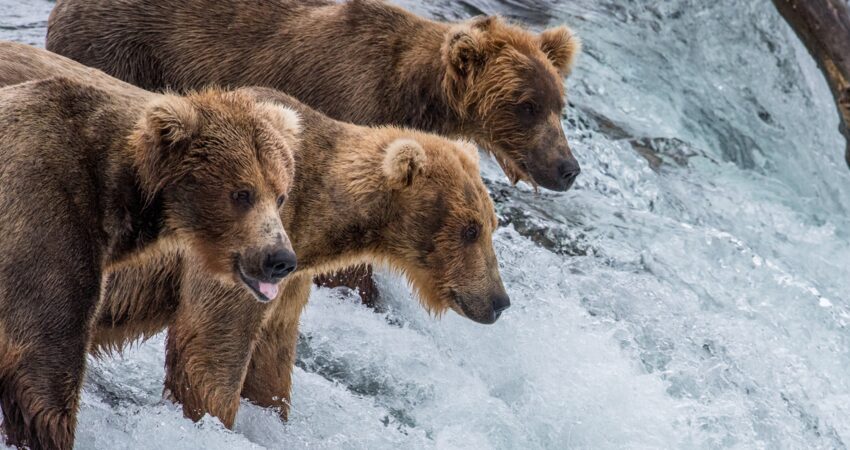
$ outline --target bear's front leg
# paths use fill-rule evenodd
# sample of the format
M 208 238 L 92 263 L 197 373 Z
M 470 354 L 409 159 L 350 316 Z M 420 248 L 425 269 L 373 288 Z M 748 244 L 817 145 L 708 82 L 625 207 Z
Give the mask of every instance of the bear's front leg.
M 3 427 L 8 445 L 33 449 L 73 449 L 79 393 L 85 367 L 85 344 L 78 339 L 73 339 L 59 349 L 43 343 L 32 346 L 20 356 L 18 364 L 0 382 L 0 402 L 2 406 L 4 419 Z M 63 350 L 64 355 L 50 353 Z
M 197 264 L 190 261 L 183 280 L 180 303 L 169 330 L 166 347 L 166 370 L 165 389 L 175 401 L 182 404 L 185 416 L 196 421 L 208 414 L 218 417 L 227 428 L 233 428 L 238 409 L 242 384 L 253 346 L 259 334 L 268 305 L 260 302 L 242 286 L 226 285 L 213 280 L 207 274 L 195 272 Z
M 179 295 L 183 275 L 184 259 L 182 252 L 169 249 L 148 249 L 144 254 L 131 260 L 132 262 L 110 267 L 104 278 L 101 302 L 95 322 L 90 350 L 93 354 L 100 355 L 123 349 L 127 344 L 148 338 L 166 329 L 173 320 L 180 300 Z
M 277 408 L 283 420 L 287 420 L 291 395 L 291 376 L 295 361 L 300 315 L 309 298 L 311 286 L 311 277 L 299 273 L 284 281 L 282 292 L 272 305 L 253 350 L 242 390 L 242 396 L 258 406 Z
M 83 255 L 91 255 L 92 251 L 75 253 L 75 257 L 63 258 L 57 255 L 59 249 L 46 248 L 41 257 L 43 263 L 38 270 L 15 263 L 1 265 L 0 272 L 7 275 L 16 270 L 16 277 L 4 276 L 0 285 L 0 319 L 5 350 L 11 350 L 0 355 L 0 405 L 3 415 L 3 430 L 8 444 L 33 449 L 73 449 L 80 390 L 84 376 L 90 329 L 98 298 L 100 278 L 94 263 Z M 71 233 L 49 235 L 64 235 L 71 241 L 81 238 Z

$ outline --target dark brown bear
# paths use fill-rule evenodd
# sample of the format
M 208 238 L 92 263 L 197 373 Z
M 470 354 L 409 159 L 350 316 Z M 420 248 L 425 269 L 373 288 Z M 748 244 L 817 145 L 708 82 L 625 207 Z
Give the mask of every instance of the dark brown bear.
M 342 4 L 327 0 L 119 0 L 59 0 L 48 21 L 47 49 L 149 90 L 199 88 L 211 83 L 224 86 L 266 86 L 281 90 L 335 119 L 366 125 L 396 124 L 453 137 L 471 138 L 495 155 L 512 181 L 524 179 L 553 190 L 569 190 L 580 168 L 571 153 L 559 120 L 564 104 L 563 77 L 567 76 L 580 49 L 579 41 L 567 27 L 554 28 L 537 35 L 495 17 L 483 17 L 460 23 L 445 23 L 428 20 L 379 0 L 351 0 Z
M 93 320 L 97 312 L 103 272 L 146 263 L 149 252 L 180 251 L 193 257 L 199 271 L 240 293 L 242 301 L 257 303 L 251 297 L 276 296 L 277 283 L 294 268 L 294 257 L 275 202 L 291 189 L 293 164 L 290 146 L 294 137 L 283 137 L 279 127 L 295 114 L 277 105 L 256 103 L 248 95 L 210 90 L 181 97 L 170 95 L 116 95 L 92 85 L 65 78 L 50 78 L 0 89 L 0 236 L 0 399 L 5 437 L 8 444 L 36 449 L 72 449 L 79 397 Z M 244 192 L 250 192 L 250 204 L 244 201 Z
M 273 101 L 296 110 L 302 118 L 301 146 L 294 149 L 296 172 L 291 194 L 283 209 L 283 221 L 299 256 L 298 271 L 284 281 L 277 302 L 269 304 L 254 302 L 244 291 L 212 279 L 183 251 L 162 251 L 132 266 L 124 265 L 109 276 L 96 328 L 95 349 L 111 349 L 169 327 L 166 363 L 166 387 L 175 399 L 183 403 L 185 415 L 197 419 L 207 412 L 220 418 L 226 426 L 233 426 L 241 392 L 259 405 L 279 407 L 286 417 L 300 314 L 309 297 L 311 277 L 316 273 L 363 261 L 385 264 L 407 274 L 426 308 L 438 314 L 449 308 L 475 321 L 492 324 L 510 304 L 501 282 L 491 236 L 497 225 L 492 203 L 478 175 L 477 153 L 471 145 L 394 127 L 368 128 L 337 122 L 270 88 L 241 89 L 263 103 Z M 58 73 L 70 78 L 95 80 L 99 88 L 118 96 L 150 95 L 139 89 L 51 53 L 24 45 L 0 42 L 0 84 L 14 83 Z

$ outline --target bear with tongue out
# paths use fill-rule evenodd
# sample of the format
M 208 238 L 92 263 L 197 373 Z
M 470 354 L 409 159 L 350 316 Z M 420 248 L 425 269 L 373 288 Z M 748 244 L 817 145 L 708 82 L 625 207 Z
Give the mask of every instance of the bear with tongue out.
M 97 314 L 100 310 L 103 275 L 155 261 L 161 252 L 181 252 L 194 260 L 194 271 L 239 294 L 243 302 L 277 297 L 278 284 L 295 269 L 295 259 L 279 210 L 293 183 L 295 135 L 288 131 L 297 126 L 297 113 L 276 103 L 258 102 L 248 93 L 209 89 L 183 97 L 109 88 L 73 74 L 69 77 L 41 79 L 0 89 L 0 187 L 0 362 L 0 404 L 4 439 L 11 445 L 36 449 L 73 449 L 80 393 Z M 22 45 L 0 59 L 0 76 L 10 79 L 21 59 L 16 50 L 28 49 Z M 47 78 L 62 71 L 46 70 Z M 154 263 L 149 270 L 156 276 L 158 268 Z M 38 70 L 24 62 L 23 70 Z

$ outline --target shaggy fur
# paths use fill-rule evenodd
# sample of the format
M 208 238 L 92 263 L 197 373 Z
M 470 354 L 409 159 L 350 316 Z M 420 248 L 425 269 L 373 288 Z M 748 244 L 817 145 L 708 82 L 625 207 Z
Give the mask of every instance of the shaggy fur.
M 233 426 L 240 392 L 259 405 L 279 407 L 284 418 L 287 412 L 300 313 L 309 298 L 311 276 L 360 262 L 379 263 L 406 274 L 426 308 L 438 315 L 449 308 L 474 320 L 491 324 L 509 303 L 500 278 L 491 238 L 497 224 L 492 202 L 478 175 L 478 157 L 474 146 L 396 127 L 367 128 L 334 121 L 277 91 L 265 88 L 242 89 L 260 102 L 272 102 L 296 110 L 301 118 L 301 146 L 294 150 L 296 173 L 289 198 L 282 210 L 283 222 L 299 257 L 298 271 L 283 281 L 279 297 L 272 305 L 251 301 L 249 294 L 199 271 L 195 256 L 184 251 L 164 251 L 111 272 L 106 282 L 95 342 L 113 348 L 168 327 L 166 387 L 173 398 L 183 403 L 185 415 L 197 419 L 207 412 L 220 418 L 226 426 Z M 48 52 L 16 44 L 0 43 L 0 82 L 18 82 L 57 72 L 72 78 L 85 75 L 89 69 Z M 103 90 L 139 90 L 109 78 L 103 80 Z
M 233 265 L 220 263 L 236 256 L 246 258 L 254 252 L 256 213 L 229 213 L 229 188 L 250 180 L 259 191 L 286 193 L 292 180 L 291 146 L 271 124 L 283 119 L 284 113 L 270 113 L 269 105 L 259 109 L 250 96 L 211 90 L 180 97 L 169 95 L 112 95 L 109 91 L 68 78 L 49 78 L 0 89 L 0 148 L 4 148 L 0 171 L 0 236 L 0 366 L 0 404 L 7 443 L 32 448 L 70 449 L 73 445 L 79 393 L 85 367 L 85 357 L 101 291 L 102 273 L 126 265 L 146 264 L 148 252 L 180 251 L 197 256 L 197 269 L 248 296 L 247 303 L 255 303 L 246 287 L 237 283 Z M 277 208 L 271 218 L 281 223 Z
M 578 169 L 560 125 L 560 113 L 565 104 L 562 78 L 570 74 L 581 43 L 566 26 L 555 27 L 537 35 L 497 17 L 482 17 L 459 23 L 444 23 L 425 19 L 379 0 L 353 0 L 339 4 L 328 0 L 59 0 L 49 21 L 46 48 L 145 89 L 196 89 L 211 83 L 226 86 L 268 86 L 290 94 L 310 106 L 334 118 L 364 125 L 394 124 L 474 140 L 495 155 L 509 177 L 515 182 L 522 179 L 556 190 L 568 190 Z

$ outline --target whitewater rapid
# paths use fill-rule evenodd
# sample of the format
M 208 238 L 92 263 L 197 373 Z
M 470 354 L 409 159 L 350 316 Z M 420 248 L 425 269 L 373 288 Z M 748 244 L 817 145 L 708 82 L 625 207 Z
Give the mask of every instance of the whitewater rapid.
M 180 408 L 162 399 L 163 335 L 127 351 L 122 357 L 91 361 L 79 421 L 77 448 L 241 449 L 246 448 L 846 448 L 850 440 L 850 174 L 843 160 L 844 143 L 837 131 L 838 118 L 827 87 L 814 63 L 767 0 L 573 1 L 537 0 L 401 0 L 397 3 L 433 18 L 457 19 L 484 12 L 505 14 L 540 27 L 567 22 L 584 38 L 585 52 L 567 83 L 570 106 L 563 123 L 584 172 L 570 193 L 534 192 L 526 186 L 511 188 L 491 161 L 481 171 L 495 198 L 502 225 L 495 242 L 512 307 L 495 326 L 480 326 L 450 313 L 440 320 L 427 316 L 399 278 L 380 274 L 387 311 L 377 313 L 360 306 L 347 292 L 316 289 L 303 317 L 290 423 L 282 424 L 273 412 L 244 403 L 232 433 L 209 416 L 197 424 L 183 418 Z M 51 2 L 0 0 L 0 38 L 42 45 Z

